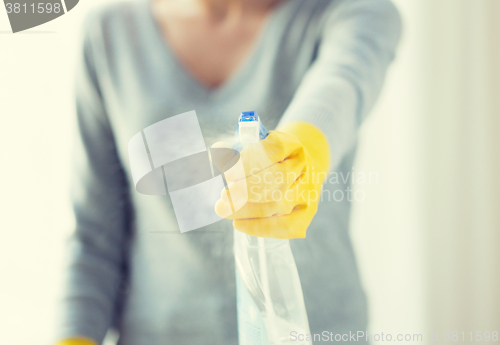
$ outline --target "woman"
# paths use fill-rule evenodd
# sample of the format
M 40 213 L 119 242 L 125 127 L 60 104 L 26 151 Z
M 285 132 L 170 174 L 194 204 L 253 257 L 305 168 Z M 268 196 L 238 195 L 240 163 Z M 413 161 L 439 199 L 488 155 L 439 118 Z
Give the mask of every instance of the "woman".
M 263 144 L 269 152 L 281 148 L 274 158 L 275 167 L 282 172 L 296 171 L 301 176 L 332 171 L 347 173 L 351 171 L 355 150 L 357 129 L 376 100 L 400 36 L 400 19 L 390 0 L 146 0 L 111 5 L 90 17 L 86 25 L 82 64 L 77 81 L 77 105 L 79 132 L 75 164 L 73 199 L 77 228 L 71 242 L 71 258 L 59 337 L 61 344 L 100 344 L 110 326 L 120 330 L 120 345 L 193 344 L 237 344 L 235 280 L 232 247 L 232 222 L 224 220 L 186 234 L 180 233 L 169 197 L 143 195 L 135 192 L 129 167 L 127 144 L 134 134 L 159 121 L 195 109 L 207 146 L 234 133 L 238 114 L 245 110 L 256 110 L 268 129 L 278 129 Z M 278 201 L 248 203 L 240 213 L 234 215 L 234 226 L 240 231 L 261 236 L 293 238 L 308 237 L 291 242 L 301 280 L 311 333 L 347 334 L 367 330 L 367 309 L 348 233 L 349 225 L 350 197 L 322 200 L 310 197 L 301 204 Z M 323 196 L 348 189 L 350 182 L 323 180 L 303 186 L 307 192 L 320 191 L 324 181 Z M 294 189 L 294 181 L 286 181 L 271 188 L 283 190 Z M 218 202 L 216 209 L 219 214 L 228 204 L 224 198 Z

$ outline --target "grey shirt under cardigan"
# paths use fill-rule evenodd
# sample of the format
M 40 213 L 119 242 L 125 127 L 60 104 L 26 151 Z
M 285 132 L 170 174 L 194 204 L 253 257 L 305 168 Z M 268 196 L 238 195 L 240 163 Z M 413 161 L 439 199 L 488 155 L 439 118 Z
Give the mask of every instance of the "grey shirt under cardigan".
M 69 244 L 69 264 L 58 338 L 79 335 L 101 341 L 110 327 L 116 327 L 120 333 L 119 345 L 154 345 L 237 344 L 236 300 L 231 221 L 225 220 L 185 234 L 180 233 L 169 196 L 141 195 L 134 190 L 128 159 L 127 144 L 133 136 L 144 128 L 166 118 L 192 110 L 196 110 L 207 147 L 222 138 L 234 134 L 240 111 L 257 110 L 268 130 L 292 121 L 304 121 L 319 127 L 329 139 L 332 171 L 347 173 L 351 171 L 355 150 L 357 129 L 376 100 L 399 39 L 401 23 L 396 9 L 389 0 L 287 0 L 278 5 L 268 20 L 251 54 L 233 76 L 219 88 L 211 90 L 198 83 L 182 65 L 164 39 L 153 17 L 147 0 L 111 4 L 90 16 L 86 24 L 82 57 L 77 79 L 77 112 L 79 131 L 74 159 L 73 202 L 77 226 Z M 339 201 L 341 192 L 332 197 L 336 190 L 345 191 L 351 181 L 335 181 L 324 185 L 323 199 L 304 239 L 290 241 L 301 280 L 311 333 L 331 332 L 340 334 L 367 330 L 367 303 L 360 281 L 349 235 L 350 204 L 346 197 Z

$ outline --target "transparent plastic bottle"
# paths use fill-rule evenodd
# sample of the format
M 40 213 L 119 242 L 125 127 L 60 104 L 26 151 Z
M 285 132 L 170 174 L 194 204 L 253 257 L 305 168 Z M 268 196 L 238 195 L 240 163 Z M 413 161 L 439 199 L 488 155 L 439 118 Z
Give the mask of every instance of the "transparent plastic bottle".
M 244 234 L 234 229 L 234 250 L 236 269 L 238 323 L 239 345 L 280 345 L 284 344 L 311 345 L 310 341 L 299 341 L 292 335 L 306 334 L 310 333 L 300 280 L 294 258 L 288 240 L 261 238 Z M 238 131 L 236 135 L 240 145 L 236 145 L 236 149 L 241 149 L 266 137 L 268 133 L 260 121 L 257 112 L 245 112 L 240 115 Z

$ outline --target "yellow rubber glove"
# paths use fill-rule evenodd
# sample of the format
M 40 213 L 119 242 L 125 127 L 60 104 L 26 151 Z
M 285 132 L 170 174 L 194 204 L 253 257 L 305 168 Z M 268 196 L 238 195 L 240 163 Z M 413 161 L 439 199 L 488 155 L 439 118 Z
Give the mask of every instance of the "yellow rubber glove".
M 69 338 L 61 341 L 56 344 L 57 345 L 98 345 L 92 339 L 81 337 L 77 337 L 73 338 Z
M 255 144 L 247 145 L 240 154 L 244 169 L 237 165 L 224 173 L 230 190 L 223 190 L 214 210 L 219 216 L 234 220 L 233 225 L 237 230 L 253 236 L 285 239 L 304 238 L 308 227 L 316 213 L 321 195 L 321 186 L 326 176 L 329 165 L 329 151 L 327 139 L 319 129 L 307 123 L 295 122 L 282 127 L 277 131 L 271 131 L 267 138 Z M 244 205 L 236 211 L 232 213 L 235 205 Z

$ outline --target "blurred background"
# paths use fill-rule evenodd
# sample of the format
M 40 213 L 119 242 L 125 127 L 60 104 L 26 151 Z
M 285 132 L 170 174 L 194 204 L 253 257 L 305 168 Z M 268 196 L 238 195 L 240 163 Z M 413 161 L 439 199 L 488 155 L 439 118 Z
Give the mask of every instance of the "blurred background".
M 393 0 L 401 12 L 405 28 L 397 59 L 391 68 L 380 100 L 360 133 L 361 144 L 354 170 L 361 172 L 376 172 L 379 180 L 354 186 L 365 193 L 364 201 L 356 202 L 352 216 L 352 235 L 370 305 L 370 333 L 422 333 L 426 344 L 428 333 L 500 331 L 500 20 L 500 0 Z M 2 161 L 0 203 L 0 338 L 2 343 L 11 345 L 48 344 L 55 318 L 55 301 L 60 289 L 64 239 L 71 232 L 73 221 L 68 196 L 70 153 L 74 114 L 72 80 L 82 21 L 88 11 L 110 0 L 86 0 L 80 2 L 77 8 L 59 19 L 22 33 L 11 34 L 6 12 L 0 10 L 0 113 L 2 124 L 0 139 L 0 157 Z

